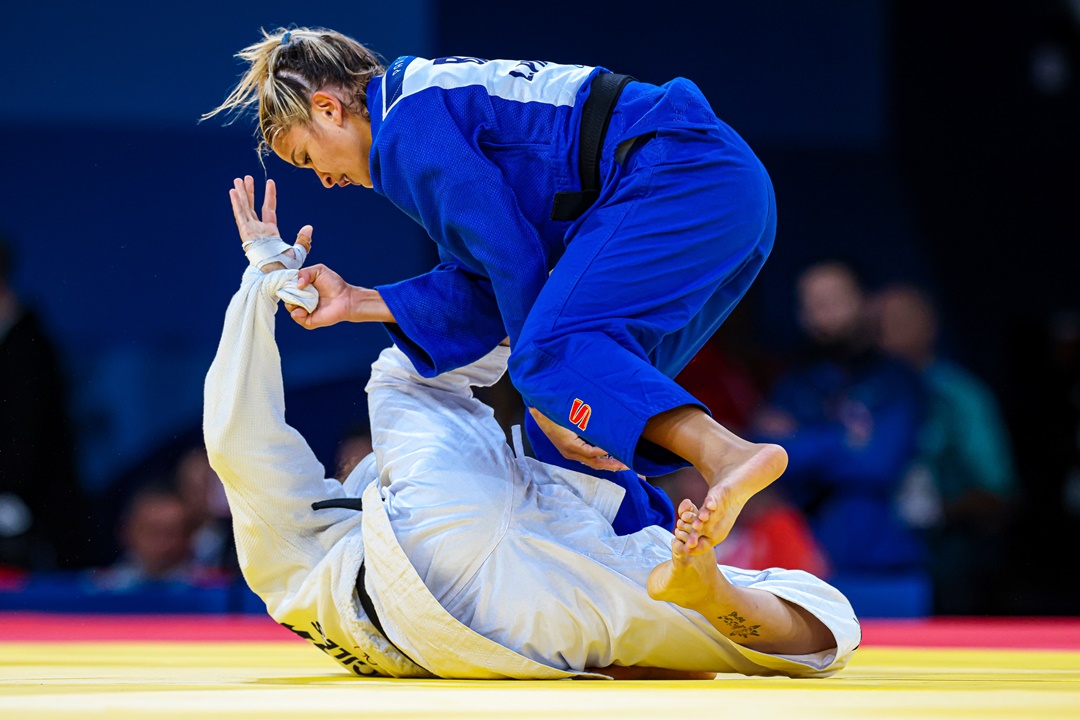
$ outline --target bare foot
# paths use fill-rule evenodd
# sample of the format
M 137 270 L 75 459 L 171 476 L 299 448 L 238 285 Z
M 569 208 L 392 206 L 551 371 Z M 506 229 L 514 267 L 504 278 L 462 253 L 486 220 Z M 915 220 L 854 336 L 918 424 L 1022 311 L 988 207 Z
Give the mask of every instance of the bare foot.
M 701 539 L 697 546 L 704 551 L 691 553 L 687 544 L 691 536 L 693 525 L 698 517 L 698 508 L 689 500 L 683 500 L 679 507 L 672 546 L 672 559 L 657 566 L 651 571 L 647 583 L 648 594 L 655 600 L 670 602 L 685 608 L 698 610 L 707 607 L 714 601 L 724 581 L 720 574 L 712 548 L 707 539 Z
M 826 625 L 804 608 L 782 599 L 765 590 L 734 586 L 720 571 L 710 544 L 706 538 L 698 542 L 707 552 L 691 553 L 686 545 L 700 513 L 690 500 L 684 500 L 680 505 L 672 546 L 672 559 L 656 566 L 651 572 L 647 582 L 647 590 L 653 599 L 672 603 L 699 613 L 719 632 L 736 643 L 761 652 L 787 654 L 809 654 L 836 647 L 836 640 Z
M 777 444 L 748 444 L 746 451 L 741 451 L 716 471 L 702 473 L 710 488 L 702 507 L 695 518 L 686 543 L 686 551 L 693 555 L 707 555 L 714 558 L 712 548 L 726 538 L 743 507 L 749 499 L 778 479 L 787 467 L 788 458 L 785 450 Z

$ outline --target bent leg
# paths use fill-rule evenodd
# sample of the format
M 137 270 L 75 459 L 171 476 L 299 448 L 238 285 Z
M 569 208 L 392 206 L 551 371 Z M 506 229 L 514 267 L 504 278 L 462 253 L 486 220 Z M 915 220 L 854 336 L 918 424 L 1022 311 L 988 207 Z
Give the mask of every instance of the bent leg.
M 464 587 L 446 603 L 446 609 L 472 629 L 535 660 L 566 669 L 602 668 L 610 666 L 662 668 L 682 672 L 736 672 L 752 675 L 826 676 L 844 667 L 859 642 L 859 630 L 849 603 L 833 588 L 806 573 L 775 568 L 759 571 L 713 566 L 734 589 L 735 601 L 722 604 L 723 616 L 735 612 L 750 625 L 769 625 L 781 633 L 783 617 L 758 619 L 759 607 L 746 604 L 746 596 L 769 611 L 768 600 L 785 609 L 789 603 L 822 623 L 830 634 L 816 643 L 777 642 L 775 652 L 762 652 L 710 621 L 722 614 L 703 604 L 699 611 L 671 602 L 656 602 L 647 591 L 650 574 L 656 566 L 671 559 L 673 534 L 653 526 L 627 536 L 616 537 L 604 516 L 556 483 L 530 484 L 516 505 L 511 525 Z
M 777 478 L 786 462 L 776 446 L 755 449 L 711 420 L 704 406 L 671 379 L 724 320 L 752 282 L 770 252 L 776 227 L 772 187 L 760 163 L 729 128 L 712 131 L 662 132 L 645 144 L 629 162 L 613 196 L 585 217 L 532 310 L 510 362 L 513 380 L 529 405 L 644 475 L 661 475 L 692 462 L 716 490 L 709 512 L 701 514 L 707 536 L 719 542 L 749 496 Z M 747 464 L 760 449 L 770 456 Z M 747 466 L 742 473 L 731 472 L 737 466 Z
M 740 645 L 761 652 L 785 655 L 804 655 L 822 652 L 836 645 L 836 640 L 824 623 L 805 609 L 764 590 L 737 586 L 728 581 L 719 570 L 709 544 L 703 543 L 711 552 L 691 555 L 687 547 L 697 510 L 689 500 L 683 500 L 672 546 L 672 559 L 656 567 L 648 578 L 648 590 L 651 597 L 697 611 L 707 619 L 713 627 Z

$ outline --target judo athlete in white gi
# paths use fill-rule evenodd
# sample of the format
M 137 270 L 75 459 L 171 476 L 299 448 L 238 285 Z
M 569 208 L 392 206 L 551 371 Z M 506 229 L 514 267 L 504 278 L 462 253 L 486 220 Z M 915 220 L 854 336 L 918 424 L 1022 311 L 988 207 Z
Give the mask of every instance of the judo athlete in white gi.
M 687 673 L 729 672 L 816 677 L 831 675 L 846 665 L 862 636 L 850 605 L 838 591 L 806 572 L 775 569 L 748 572 L 680 553 L 694 512 L 685 502 L 679 537 L 655 526 L 617 537 L 610 524 L 624 490 L 604 480 L 541 463 L 512 450 L 489 408 L 473 397 L 471 387 L 491 385 L 505 373 L 510 348 L 498 347 L 480 360 L 433 378 L 423 378 L 400 350 L 391 346 L 375 361 L 367 388 L 374 451 L 341 483 L 328 477 L 301 435 L 286 423 L 280 359 L 274 336 L 277 300 L 313 311 L 319 299 L 313 288 L 296 289 L 296 277 L 307 251 L 274 238 L 246 243 L 250 266 L 227 310 L 221 342 L 206 380 L 204 430 L 210 461 L 227 490 L 242 573 L 274 619 L 309 640 L 358 675 L 492 679 L 550 679 L 622 674 L 620 668 L 658 668 Z M 362 497 L 362 511 L 343 507 Z

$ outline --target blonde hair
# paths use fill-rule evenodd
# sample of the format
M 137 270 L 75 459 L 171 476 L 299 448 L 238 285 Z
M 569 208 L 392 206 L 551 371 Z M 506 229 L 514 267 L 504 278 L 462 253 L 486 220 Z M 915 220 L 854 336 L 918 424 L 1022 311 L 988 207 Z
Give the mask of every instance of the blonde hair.
M 366 86 L 371 79 L 385 70 L 376 54 L 355 40 L 335 31 L 318 28 L 279 28 L 271 33 L 262 28 L 263 39 L 241 50 L 236 56 L 249 63 L 249 68 L 221 105 L 202 116 L 203 121 L 222 113 L 234 115 L 230 122 L 257 103 L 261 150 L 268 150 L 280 134 L 298 124 L 306 126 L 311 123 L 310 110 L 311 97 L 319 89 L 332 88 L 342 92 L 346 108 L 368 119 Z

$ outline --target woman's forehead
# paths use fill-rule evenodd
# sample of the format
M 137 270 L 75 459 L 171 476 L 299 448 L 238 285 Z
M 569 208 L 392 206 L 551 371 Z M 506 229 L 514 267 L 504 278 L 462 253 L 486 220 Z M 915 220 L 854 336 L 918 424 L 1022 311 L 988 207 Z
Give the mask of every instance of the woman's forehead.
M 308 134 L 307 129 L 297 124 L 287 130 L 278 133 L 271 145 L 271 149 L 282 159 L 295 165 L 301 165 L 303 160 L 298 151 L 302 149 Z

